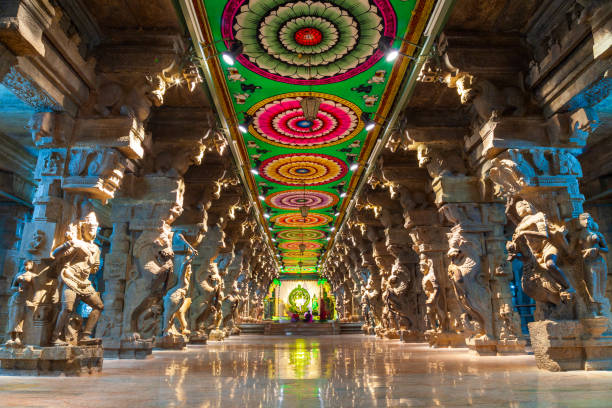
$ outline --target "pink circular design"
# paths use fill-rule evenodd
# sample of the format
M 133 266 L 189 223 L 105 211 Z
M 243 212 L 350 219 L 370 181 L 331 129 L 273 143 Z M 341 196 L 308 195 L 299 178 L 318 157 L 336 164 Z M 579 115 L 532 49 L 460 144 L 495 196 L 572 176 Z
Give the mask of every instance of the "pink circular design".
M 303 110 L 300 104 L 302 96 L 274 100 L 261 106 L 253 113 L 254 121 L 253 127 L 255 131 L 254 135 L 261 140 L 274 144 L 299 148 L 320 147 L 345 141 L 355 136 L 360 129 L 361 124 L 357 113 L 350 107 L 338 101 L 322 99 L 316 119 L 309 123 L 303 115 Z
M 322 191 L 308 190 L 290 190 L 288 191 L 282 191 L 271 194 L 266 198 L 266 203 L 272 207 L 281 209 L 292 210 L 299 210 L 299 206 L 308 206 L 313 210 L 326 208 L 335 204 L 339 201 L 338 197 L 334 194 Z

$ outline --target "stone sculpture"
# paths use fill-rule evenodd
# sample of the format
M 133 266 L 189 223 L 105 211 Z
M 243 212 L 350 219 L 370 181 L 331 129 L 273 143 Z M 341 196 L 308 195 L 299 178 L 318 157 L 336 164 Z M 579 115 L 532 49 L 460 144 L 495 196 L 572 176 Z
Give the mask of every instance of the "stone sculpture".
M 190 334 L 186 317 L 186 314 L 191 303 L 191 298 L 188 297 L 192 273 L 192 263 L 194 256 L 198 256 L 198 251 L 186 240 L 182 234 L 178 234 L 178 237 L 184 242 L 188 249 L 188 253 L 182 265 L 177 284 L 167 292 L 163 299 L 162 334 L 162 347 L 169 348 L 182 348 L 186 343 L 187 339 L 183 337 Z M 178 321 L 179 327 L 177 328 L 175 321 Z
M 32 298 L 34 289 L 33 282 L 36 276 L 34 272 L 34 262 L 30 260 L 24 262 L 23 268 L 19 272 L 13 279 L 11 286 L 13 293 L 9 301 L 8 308 L 9 319 L 8 322 L 8 339 L 5 345 L 18 347 L 23 345 L 23 325 L 25 317 L 26 309 Z
M 604 310 L 609 310 L 609 301 L 605 295 L 607 276 L 608 272 L 606 262 L 602 254 L 609 252 L 605 238 L 599 231 L 599 227 L 589 213 L 583 213 L 578 217 L 579 223 L 579 229 L 577 235 L 576 243 L 583 261 L 583 277 L 585 284 L 587 298 L 590 304 L 590 313 L 594 316 L 602 316 Z M 602 307 L 605 303 L 606 307 Z
M 100 266 L 100 248 L 93 242 L 97 234 L 98 224 L 95 212 L 90 212 L 78 223 L 76 235 L 69 236 L 69 240 L 59 246 L 52 252 L 52 256 L 61 268 L 59 272 L 59 287 L 61 299 L 61 309 L 53 332 L 52 341 L 53 345 L 84 344 L 90 344 L 100 342 L 90 337 L 104 307 L 99 294 L 94 288 L 89 279 L 90 274 L 95 274 Z M 69 322 L 78 299 L 82 301 L 92 308 L 83 331 L 78 335 L 78 339 L 69 339 Z
M 448 268 L 449 275 L 456 295 L 467 316 L 464 317 L 472 324 L 464 324 L 465 329 L 469 328 L 476 333 L 477 337 L 486 337 L 488 328 L 492 326 L 490 314 L 490 292 L 488 286 L 488 279 L 483 274 L 477 238 L 471 236 L 475 234 L 468 234 L 455 227 L 449 237 L 449 248 L 448 255 L 451 261 Z

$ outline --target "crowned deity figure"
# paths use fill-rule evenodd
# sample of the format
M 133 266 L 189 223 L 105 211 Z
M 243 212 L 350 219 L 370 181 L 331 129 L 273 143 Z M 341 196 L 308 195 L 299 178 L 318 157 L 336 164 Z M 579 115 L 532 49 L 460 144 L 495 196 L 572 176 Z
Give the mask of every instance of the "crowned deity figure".
M 89 344 L 96 341 L 91 335 L 104 307 L 99 294 L 94 288 L 89 278 L 90 274 L 95 274 L 100 266 L 100 249 L 94 242 L 97 232 L 98 224 L 95 212 L 91 212 L 78 222 L 75 234 L 70 235 L 68 240 L 53 250 L 52 255 L 60 268 L 59 277 L 61 301 L 61 309 L 53 332 L 52 341 L 53 345 L 69 345 L 66 336 L 71 316 L 78 301 L 81 300 L 92 308 L 85 326 L 78 339 L 79 344 Z

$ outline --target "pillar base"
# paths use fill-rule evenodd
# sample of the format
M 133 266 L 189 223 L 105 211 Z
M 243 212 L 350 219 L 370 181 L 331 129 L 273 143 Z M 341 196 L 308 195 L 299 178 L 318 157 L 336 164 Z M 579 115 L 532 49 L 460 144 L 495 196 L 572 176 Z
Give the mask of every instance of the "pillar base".
M 66 346 L 44 347 L 31 346 L 21 347 L 10 347 L 4 346 L 0 347 L 0 368 L 8 373 L 19 375 L 65 375 L 78 376 L 84 374 L 94 374 L 102 371 L 104 349 L 101 344 L 83 346 Z
M 104 351 L 104 358 L 125 359 L 145 359 L 151 356 L 153 348 L 153 339 L 135 339 L 116 341 L 103 339 Z
M 178 334 L 169 334 L 155 340 L 155 347 L 166 349 L 178 350 L 182 350 L 186 348 L 187 343 L 189 339 L 186 335 Z
M 429 343 L 430 347 L 437 348 L 459 348 L 466 347 L 465 339 L 463 335 L 459 333 L 451 332 L 438 332 L 429 330 L 425 334 L 425 340 Z
M 213 329 L 209 334 L 208 339 L 212 341 L 223 341 L 224 337 L 225 339 L 225 332 L 224 334 L 223 330 L 217 329 Z
M 400 341 L 404 342 L 405 343 L 416 343 L 423 342 L 425 341 L 425 337 L 423 333 L 409 330 L 400 330 Z
M 554 372 L 576 370 L 612 370 L 612 333 L 606 333 L 608 323 L 608 319 L 604 317 L 596 317 L 578 320 L 565 320 L 559 321 L 547 320 L 529 323 L 530 336 L 538 368 Z
M 195 331 L 190 334 L 189 339 L 189 344 L 195 344 L 202 345 L 207 343 L 207 339 L 208 339 L 207 335 L 202 331 Z

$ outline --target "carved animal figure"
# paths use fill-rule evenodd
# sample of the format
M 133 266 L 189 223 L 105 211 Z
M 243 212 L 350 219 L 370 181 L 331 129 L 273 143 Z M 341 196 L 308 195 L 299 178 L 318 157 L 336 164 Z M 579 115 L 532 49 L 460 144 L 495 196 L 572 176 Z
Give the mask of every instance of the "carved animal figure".
M 129 84 L 129 87 L 124 87 L 115 82 L 107 82 L 101 85 L 98 89 L 94 110 L 103 116 L 108 116 L 112 114 L 132 115 L 143 123 L 149 116 L 152 106 L 160 107 L 163 103 L 163 99 L 167 86 L 165 80 L 159 75 L 155 76 L 147 76 L 136 82 Z
M 524 96 L 518 88 L 510 87 L 499 89 L 488 80 L 479 79 L 467 74 L 460 77 L 456 82 L 457 91 L 460 96 L 462 105 L 471 103 L 474 110 L 478 116 L 482 121 L 487 121 L 490 119 L 509 115 L 516 116 L 524 116 L 526 109 Z

